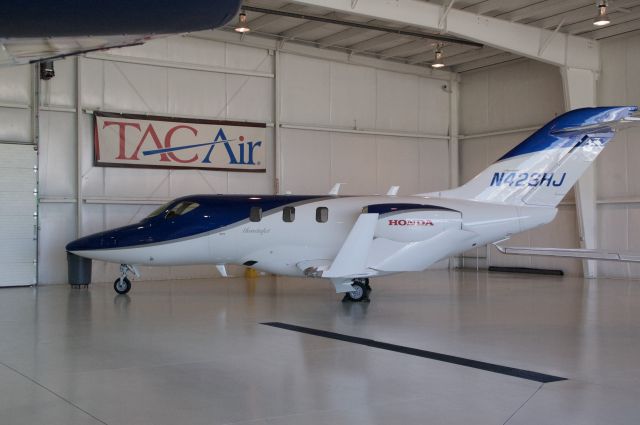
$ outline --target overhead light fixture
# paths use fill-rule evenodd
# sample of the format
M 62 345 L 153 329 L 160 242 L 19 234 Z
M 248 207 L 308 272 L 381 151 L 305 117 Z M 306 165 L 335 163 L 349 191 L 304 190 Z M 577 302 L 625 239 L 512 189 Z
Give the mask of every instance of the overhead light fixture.
M 246 33 L 250 31 L 250 29 L 247 24 L 247 17 L 245 12 L 243 11 L 242 10 L 238 17 L 238 24 L 236 28 L 235 29 L 236 32 L 242 33 Z
M 604 26 L 610 24 L 610 20 L 607 13 L 607 1 L 603 1 L 598 4 L 598 13 L 596 17 L 593 22 L 593 25 L 598 26 Z
M 443 53 L 440 47 L 439 46 L 435 52 L 435 56 L 434 61 L 431 65 L 432 68 L 437 68 L 435 69 L 441 68 L 445 66 L 443 59 Z

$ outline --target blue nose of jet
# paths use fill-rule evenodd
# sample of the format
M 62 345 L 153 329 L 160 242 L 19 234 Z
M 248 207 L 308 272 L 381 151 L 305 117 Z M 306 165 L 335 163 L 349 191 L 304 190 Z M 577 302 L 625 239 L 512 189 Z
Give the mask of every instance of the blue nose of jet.
M 117 236 L 111 232 L 102 232 L 83 237 L 75 240 L 66 245 L 66 251 L 72 252 L 96 250 L 117 246 Z

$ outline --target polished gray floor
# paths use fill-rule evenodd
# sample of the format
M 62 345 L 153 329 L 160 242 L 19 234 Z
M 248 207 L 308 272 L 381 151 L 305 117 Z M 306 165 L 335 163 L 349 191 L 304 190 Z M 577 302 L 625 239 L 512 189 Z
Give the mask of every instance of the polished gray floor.
M 87 424 L 257 424 L 640 424 L 640 281 L 599 280 L 439 271 L 401 275 L 375 280 L 371 304 L 343 304 L 323 281 L 282 278 L 230 279 L 135 283 L 130 296 L 116 296 L 111 285 L 92 285 L 89 289 L 73 290 L 64 285 L 0 290 L 0 424 L 56 425 Z M 279 321 L 566 377 L 567 381 L 544 384 L 465 367 L 260 325 L 267 321 Z

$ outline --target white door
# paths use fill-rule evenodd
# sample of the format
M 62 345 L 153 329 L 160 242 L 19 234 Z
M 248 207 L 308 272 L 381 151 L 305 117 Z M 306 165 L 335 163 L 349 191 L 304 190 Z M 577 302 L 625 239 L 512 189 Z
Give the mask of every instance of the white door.
M 0 144 L 0 271 L 0 286 L 18 286 L 36 284 L 37 232 L 37 176 L 36 172 L 37 156 L 32 145 L 8 144 Z

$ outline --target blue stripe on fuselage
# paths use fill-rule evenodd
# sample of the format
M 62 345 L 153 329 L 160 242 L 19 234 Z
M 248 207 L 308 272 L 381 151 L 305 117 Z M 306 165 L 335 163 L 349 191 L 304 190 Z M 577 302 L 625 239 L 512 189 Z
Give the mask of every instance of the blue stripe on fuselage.
M 301 196 L 287 195 L 283 196 L 259 195 L 193 195 L 176 199 L 169 204 L 164 212 L 154 217 L 144 219 L 138 223 L 86 236 L 71 242 L 66 247 L 66 251 L 80 251 L 106 249 L 123 248 L 165 242 L 190 237 L 196 235 L 214 231 L 244 220 L 248 219 L 251 207 L 257 206 L 262 208 L 263 213 L 288 205 L 311 200 L 326 198 L 326 196 Z M 181 216 L 166 218 L 166 212 L 182 201 L 188 201 L 198 203 L 199 207 Z

